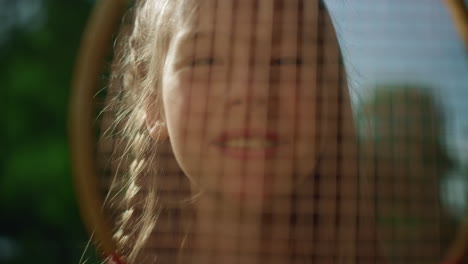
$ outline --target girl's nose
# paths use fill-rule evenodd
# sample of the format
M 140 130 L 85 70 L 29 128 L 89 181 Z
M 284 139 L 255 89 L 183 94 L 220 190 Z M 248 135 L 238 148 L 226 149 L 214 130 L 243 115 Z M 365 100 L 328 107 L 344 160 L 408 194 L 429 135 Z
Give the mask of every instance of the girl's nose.
M 230 105 L 248 105 L 251 107 L 263 107 L 270 103 L 270 98 L 274 97 L 274 91 L 270 82 L 270 68 L 269 63 L 250 63 L 245 66 L 234 66 L 233 68 L 230 85 L 228 89 L 228 100 Z

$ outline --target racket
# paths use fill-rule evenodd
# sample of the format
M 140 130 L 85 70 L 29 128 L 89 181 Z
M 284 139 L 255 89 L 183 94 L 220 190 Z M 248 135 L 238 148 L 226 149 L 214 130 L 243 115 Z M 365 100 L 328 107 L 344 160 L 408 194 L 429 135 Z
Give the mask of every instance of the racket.
M 372 10 L 349 2 L 329 1 L 156 1 L 137 2 L 99 0 L 87 27 L 76 65 L 70 114 L 70 131 L 77 197 L 92 240 L 105 261 L 119 263 L 207 263 L 465 263 L 468 246 L 468 226 L 466 214 L 466 176 L 446 141 L 459 131 L 451 127 L 464 125 L 454 121 L 466 107 L 458 102 L 468 94 L 458 87 L 446 93 L 430 87 L 419 69 L 425 65 L 413 66 L 407 75 L 395 74 L 395 69 L 407 69 L 409 58 L 402 56 L 418 41 L 408 36 L 397 46 L 402 52 L 392 71 L 382 66 L 379 74 L 386 78 L 374 79 L 363 73 L 372 62 L 372 51 L 396 51 L 372 36 L 359 36 L 373 31 L 358 32 L 358 17 L 368 23 L 387 20 L 394 7 L 376 2 L 374 8 L 384 16 L 371 16 Z M 461 1 L 446 1 L 460 36 L 466 39 L 466 8 Z M 424 4 L 408 3 L 407 10 L 417 18 L 429 15 L 444 22 L 440 9 L 424 9 Z M 428 51 L 449 41 L 440 40 L 420 51 L 435 65 L 439 58 Z M 427 32 L 447 36 L 448 29 L 419 26 L 415 32 Z M 397 37 L 399 31 L 405 33 L 405 25 L 393 20 L 386 29 Z M 463 86 L 467 69 L 457 71 L 451 87 Z M 358 50 L 361 44 L 370 49 L 368 53 Z M 453 114 L 447 111 L 447 105 L 453 105 Z M 396 40 L 381 37 L 393 45 Z

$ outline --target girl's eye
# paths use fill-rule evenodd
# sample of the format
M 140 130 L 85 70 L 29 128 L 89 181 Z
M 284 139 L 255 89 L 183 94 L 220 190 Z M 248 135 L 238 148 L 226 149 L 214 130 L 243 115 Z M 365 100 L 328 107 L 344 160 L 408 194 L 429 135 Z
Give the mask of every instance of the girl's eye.
M 213 65 L 218 63 L 220 62 L 216 59 L 212 57 L 204 57 L 200 58 L 194 58 L 191 64 L 192 66 L 196 66 Z
M 302 59 L 297 57 L 285 57 L 281 58 L 276 58 L 271 60 L 271 64 L 272 66 L 291 65 L 302 65 L 303 63 Z

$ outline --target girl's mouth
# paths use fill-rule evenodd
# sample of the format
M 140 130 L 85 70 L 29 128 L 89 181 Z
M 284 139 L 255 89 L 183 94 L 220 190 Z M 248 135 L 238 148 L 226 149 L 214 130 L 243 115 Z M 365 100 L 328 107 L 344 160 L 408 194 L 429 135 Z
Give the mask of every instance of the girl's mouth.
M 236 139 L 231 139 L 223 142 L 222 146 L 228 148 L 239 148 L 258 149 L 269 148 L 275 146 L 275 142 L 274 141 L 262 138 L 234 138 Z
M 279 147 L 281 143 L 277 134 L 273 132 L 269 132 L 261 131 L 263 132 L 252 131 L 233 131 L 222 133 L 218 139 L 214 141 L 214 146 L 225 156 L 236 159 L 270 159 L 276 156 Z

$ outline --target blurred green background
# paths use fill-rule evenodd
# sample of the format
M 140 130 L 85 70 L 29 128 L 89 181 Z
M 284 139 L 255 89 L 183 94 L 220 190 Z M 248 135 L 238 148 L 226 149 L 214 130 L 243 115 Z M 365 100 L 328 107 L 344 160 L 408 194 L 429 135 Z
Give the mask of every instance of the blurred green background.
M 69 147 L 67 133 L 67 120 L 71 78 L 80 39 L 93 3 L 89 0 L 0 0 L 0 103 L 1 107 L 0 154 L 0 263 L 49 263 L 78 263 L 88 241 L 88 236 L 80 219 L 72 182 Z

